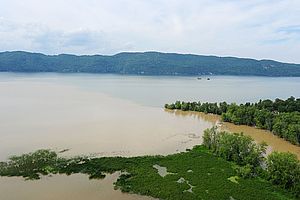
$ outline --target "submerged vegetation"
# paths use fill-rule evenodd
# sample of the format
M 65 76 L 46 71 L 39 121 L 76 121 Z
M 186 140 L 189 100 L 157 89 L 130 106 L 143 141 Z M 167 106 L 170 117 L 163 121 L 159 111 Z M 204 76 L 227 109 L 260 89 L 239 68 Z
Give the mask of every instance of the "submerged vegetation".
M 0 176 L 22 176 L 27 179 L 38 179 L 43 175 L 55 174 L 57 173 L 70 175 L 74 173 L 81 173 L 89 175 L 90 178 L 104 178 L 106 173 L 112 173 L 116 171 L 122 171 L 123 173 L 114 185 L 122 191 L 150 196 L 157 198 L 174 200 L 179 199 L 271 199 L 293 199 L 299 197 L 299 175 L 300 163 L 293 155 L 285 153 L 273 153 L 268 158 L 264 158 L 265 148 L 265 144 L 257 144 L 250 138 L 241 134 L 232 134 L 224 132 L 219 132 L 214 128 L 205 131 L 203 144 L 185 152 L 164 156 L 116 157 L 108 157 L 92 158 L 86 157 L 64 158 L 60 157 L 58 153 L 50 150 L 39 150 L 33 153 L 10 157 L 8 161 L 0 163 Z M 158 166 L 164 168 L 167 173 L 162 177 L 158 172 Z
M 172 104 L 166 104 L 164 108 L 171 109 L 179 109 L 185 111 L 192 111 L 216 114 L 222 116 L 222 120 L 226 122 L 230 122 L 239 125 L 244 125 L 253 126 L 271 131 L 276 135 L 280 137 L 285 139 L 293 144 L 300 145 L 300 98 L 296 99 L 293 96 L 285 100 L 275 99 L 275 101 L 269 100 L 261 100 L 256 103 L 250 103 L 242 104 L 238 105 L 234 103 L 229 104 L 225 102 L 220 103 L 216 103 L 186 102 L 182 102 L 178 101 Z
M 24 154 L 20 156 L 14 156 L 10 157 L 8 162 L 0 162 L 0 175 L 3 176 L 22 176 L 26 178 L 27 179 L 37 179 L 42 175 L 46 175 L 50 173 L 56 173 L 58 168 L 58 164 L 62 162 L 64 160 L 58 157 L 56 152 L 48 150 L 39 150 L 37 151 L 32 153 Z

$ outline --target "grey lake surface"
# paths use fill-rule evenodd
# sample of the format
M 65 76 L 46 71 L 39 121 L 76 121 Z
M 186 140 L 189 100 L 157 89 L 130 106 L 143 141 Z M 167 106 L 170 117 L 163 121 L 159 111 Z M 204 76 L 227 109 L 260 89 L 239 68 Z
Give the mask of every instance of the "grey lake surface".
M 176 100 L 197 101 L 205 101 L 218 102 L 222 101 L 242 103 L 248 101 L 252 102 L 261 99 L 287 98 L 291 96 L 299 97 L 300 91 L 300 77 L 266 77 L 244 76 L 203 76 L 200 81 L 195 77 L 158 76 L 137 76 L 94 74 L 67 74 L 45 73 L 0 73 L 0 82 L 22 81 L 27 82 L 35 82 L 55 84 L 65 86 L 72 86 L 87 91 L 104 93 L 117 98 L 126 99 L 142 105 L 160 107 L 168 102 L 172 102 Z M 207 80 L 208 77 L 212 80 Z
M 193 77 L 166 77 L 120 76 L 102 76 L 99 81 L 99 76 L 94 76 L 89 82 L 85 82 L 84 77 L 81 77 L 81 80 L 70 78 L 70 82 L 74 83 L 76 82 L 84 87 L 100 91 L 111 95 L 120 98 L 128 99 L 135 102 L 143 105 L 161 107 L 167 102 L 174 102 L 175 100 L 198 101 L 205 101 L 218 102 L 222 101 L 235 102 L 256 101 L 262 98 L 262 99 L 269 98 L 274 99 L 278 97 L 282 98 L 286 98 L 292 95 L 299 97 L 300 93 L 300 78 L 277 78 L 255 77 L 246 77 L 220 76 L 210 77 L 211 80 L 207 80 L 207 77 L 202 77 L 201 81 Z
M 168 154 L 182 151 L 195 145 L 201 143 L 203 130 L 212 126 L 220 120 L 218 116 L 192 112 L 168 111 L 163 109 L 164 104 L 173 102 L 177 100 L 218 102 L 223 101 L 240 103 L 257 101 L 261 99 L 287 98 L 291 96 L 300 97 L 300 78 L 282 77 L 278 78 L 266 77 L 247 77 L 219 76 L 201 77 L 201 81 L 194 77 L 164 77 L 88 74 L 24 73 L 0 73 L 0 160 L 5 160 L 10 155 L 33 151 L 38 149 L 47 148 L 56 150 L 71 149 L 63 154 L 69 156 L 83 154 L 99 156 L 130 156 L 150 154 Z M 112 182 L 118 177 L 114 174 L 99 182 L 90 181 L 83 175 L 47 177 L 37 182 L 26 182 L 19 178 L 0 178 L 0 199 L 12 200 L 17 199 L 75 199 L 129 199 L 149 199 L 141 196 L 124 194 L 113 190 Z M 250 135 L 257 141 L 266 141 L 270 146 L 270 150 L 290 151 L 300 156 L 300 148 L 290 144 L 266 131 L 256 129 L 252 127 L 240 126 L 224 123 L 222 128 L 230 131 L 241 132 Z M 65 190 L 60 189 L 59 185 L 64 185 Z M 56 192 L 56 196 L 48 196 Z M 40 192 L 36 192 L 39 187 Z

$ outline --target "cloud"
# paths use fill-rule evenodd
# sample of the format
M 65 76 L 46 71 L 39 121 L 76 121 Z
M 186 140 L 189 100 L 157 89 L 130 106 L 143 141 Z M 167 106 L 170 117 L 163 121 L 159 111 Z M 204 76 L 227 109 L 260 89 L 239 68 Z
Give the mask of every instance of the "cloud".
M 299 32 L 300 2 L 292 0 L 254 0 L 250 1 L 228 0 L 116 0 L 112 1 L 106 0 L 67 0 L 63 1 L 57 0 L 28 0 L 24 1 L 12 0 L 0 0 L 0 51 L 11 50 L 26 50 L 53 54 L 64 53 L 89 54 L 113 54 L 122 51 L 145 51 L 150 50 L 185 53 L 229 55 L 235 56 L 273 59 L 291 62 L 300 62 L 298 50 L 300 47 Z
M 69 53 L 82 54 L 113 54 L 116 52 L 130 50 L 132 49 L 132 44 L 128 43 L 119 43 L 118 41 L 114 40 L 108 35 L 102 31 L 98 31 L 86 29 L 81 29 L 69 31 L 50 29 L 49 27 L 39 24 L 20 24 L 0 19 L 0 37 L 5 39 L 0 40 L 0 46 L 3 51 L 10 50 L 23 50 L 37 52 L 41 52 L 49 54 Z
M 103 52 L 107 52 L 112 51 L 109 41 L 106 37 L 104 33 L 87 30 L 78 30 L 69 32 L 57 31 L 53 31 L 49 30 L 47 31 L 43 30 L 36 35 L 31 36 L 32 43 L 34 44 L 36 49 L 47 49 L 49 53 L 53 53 L 61 51 L 62 52 L 82 53 L 83 52 L 87 53 Z
M 278 32 L 281 32 L 287 34 L 295 34 L 299 35 L 300 33 L 300 25 L 294 25 L 292 26 L 282 27 L 278 29 Z

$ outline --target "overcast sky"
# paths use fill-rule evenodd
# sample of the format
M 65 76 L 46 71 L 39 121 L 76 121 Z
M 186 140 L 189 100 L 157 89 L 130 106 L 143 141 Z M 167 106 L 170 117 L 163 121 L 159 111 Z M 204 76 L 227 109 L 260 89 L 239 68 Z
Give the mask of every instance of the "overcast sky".
M 48 54 L 72 53 L 77 54 L 113 54 L 123 51 L 155 51 L 202 54 L 209 55 L 232 56 L 273 59 L 281 61 L 300 63 L 300 0 L 0 0 L 0 51 L 23 50 Z

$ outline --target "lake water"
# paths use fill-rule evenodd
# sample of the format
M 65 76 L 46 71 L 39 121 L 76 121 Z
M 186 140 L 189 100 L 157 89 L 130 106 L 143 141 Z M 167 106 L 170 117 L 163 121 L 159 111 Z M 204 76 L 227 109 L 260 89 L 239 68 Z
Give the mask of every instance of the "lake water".
M 3 200 L 81 200 L 85 199 L 92 200 L 138 200 L 151 200 L 152 198 L 147 197 L 133 194 L 129 194 L 123 193 L 118 190 L 114 190 L 113 184 L 117 179 L 120 174 L 117 172 L 111 175 L 107 175 L 102 181 L 96 180 L 89 180 L 87 176 L 80 174 L 75 174 L 70 176 L 62 175 L 55 175 L 52 177 L 43 177 L 42 179 L 34 181 L 25 181 L 20 178 L 12 177 L 14 178 L 0 178 L 0 199 Z
M 195 77 L 164 77 L 107 75 L 89 74 L 56 74 L 52 73 L 38 74 L 30 74 L 0 73 L 0 160 L 5 160 L 9 155 L 22 153 L 44 148 L 50 148 L 55 150 L 70 149 L 64 156 L 84 154 L 113 156 L 117 155 L 128 156 L 151 154 L 169 154 L 184 150 L 200 143 L 203 130 L 210 127 L 220 120 L 218 116 L 190 112 L 172 111 L 164 111 L 163 105 L 177 100 L 217 102 L 221 101 L 234 102 L 251 102 L 263 99 L 287 98 L 292 95 L 296 97 L 300 97 L 300 78 L 237 77 L 225 76 L 214 76 L 208 81 L 204 76 L 200 81 Z M 89 182 L 85 176 L 78 175 L 69 177 L 57 177 L 42 179 L 39 185 L 41 192 L 37 192 L 37 182 L 25 182 L 21 179 L 15 178 L 0 178 L 0 199 L 16 199 L 16 195 L 29 197 L 26 199 L 41 199 L 41 195 L 56 190 L 54 185 L 69 182 L 64 187 L 65 192 L 60 190 L 54 199 L 66 199 L 65 195 L 74 195 L 73 199 L 82 199 L 82 196 L 73 194 L 78 193 L 78 187 L 84 185 L 89 192 L 82 190 L 82 195 L 94 200 L 94 195 L 98 195 L 99 199 L 136 199 L 141 197 L 122 194 L 118 191 L 102 189 L 96 185 L 104 182 Z M 230 131 L 241 132 L 252 136 L 258 141 L 264 140 L 269 144 L 271 149 L 296 153 L 300 158 L 300 148 L 274 136 L 268 132 L 245 126 L 237 126 L 226 123 L 222 128 Z M 114 198 L 108 195 L 117 195 Z

